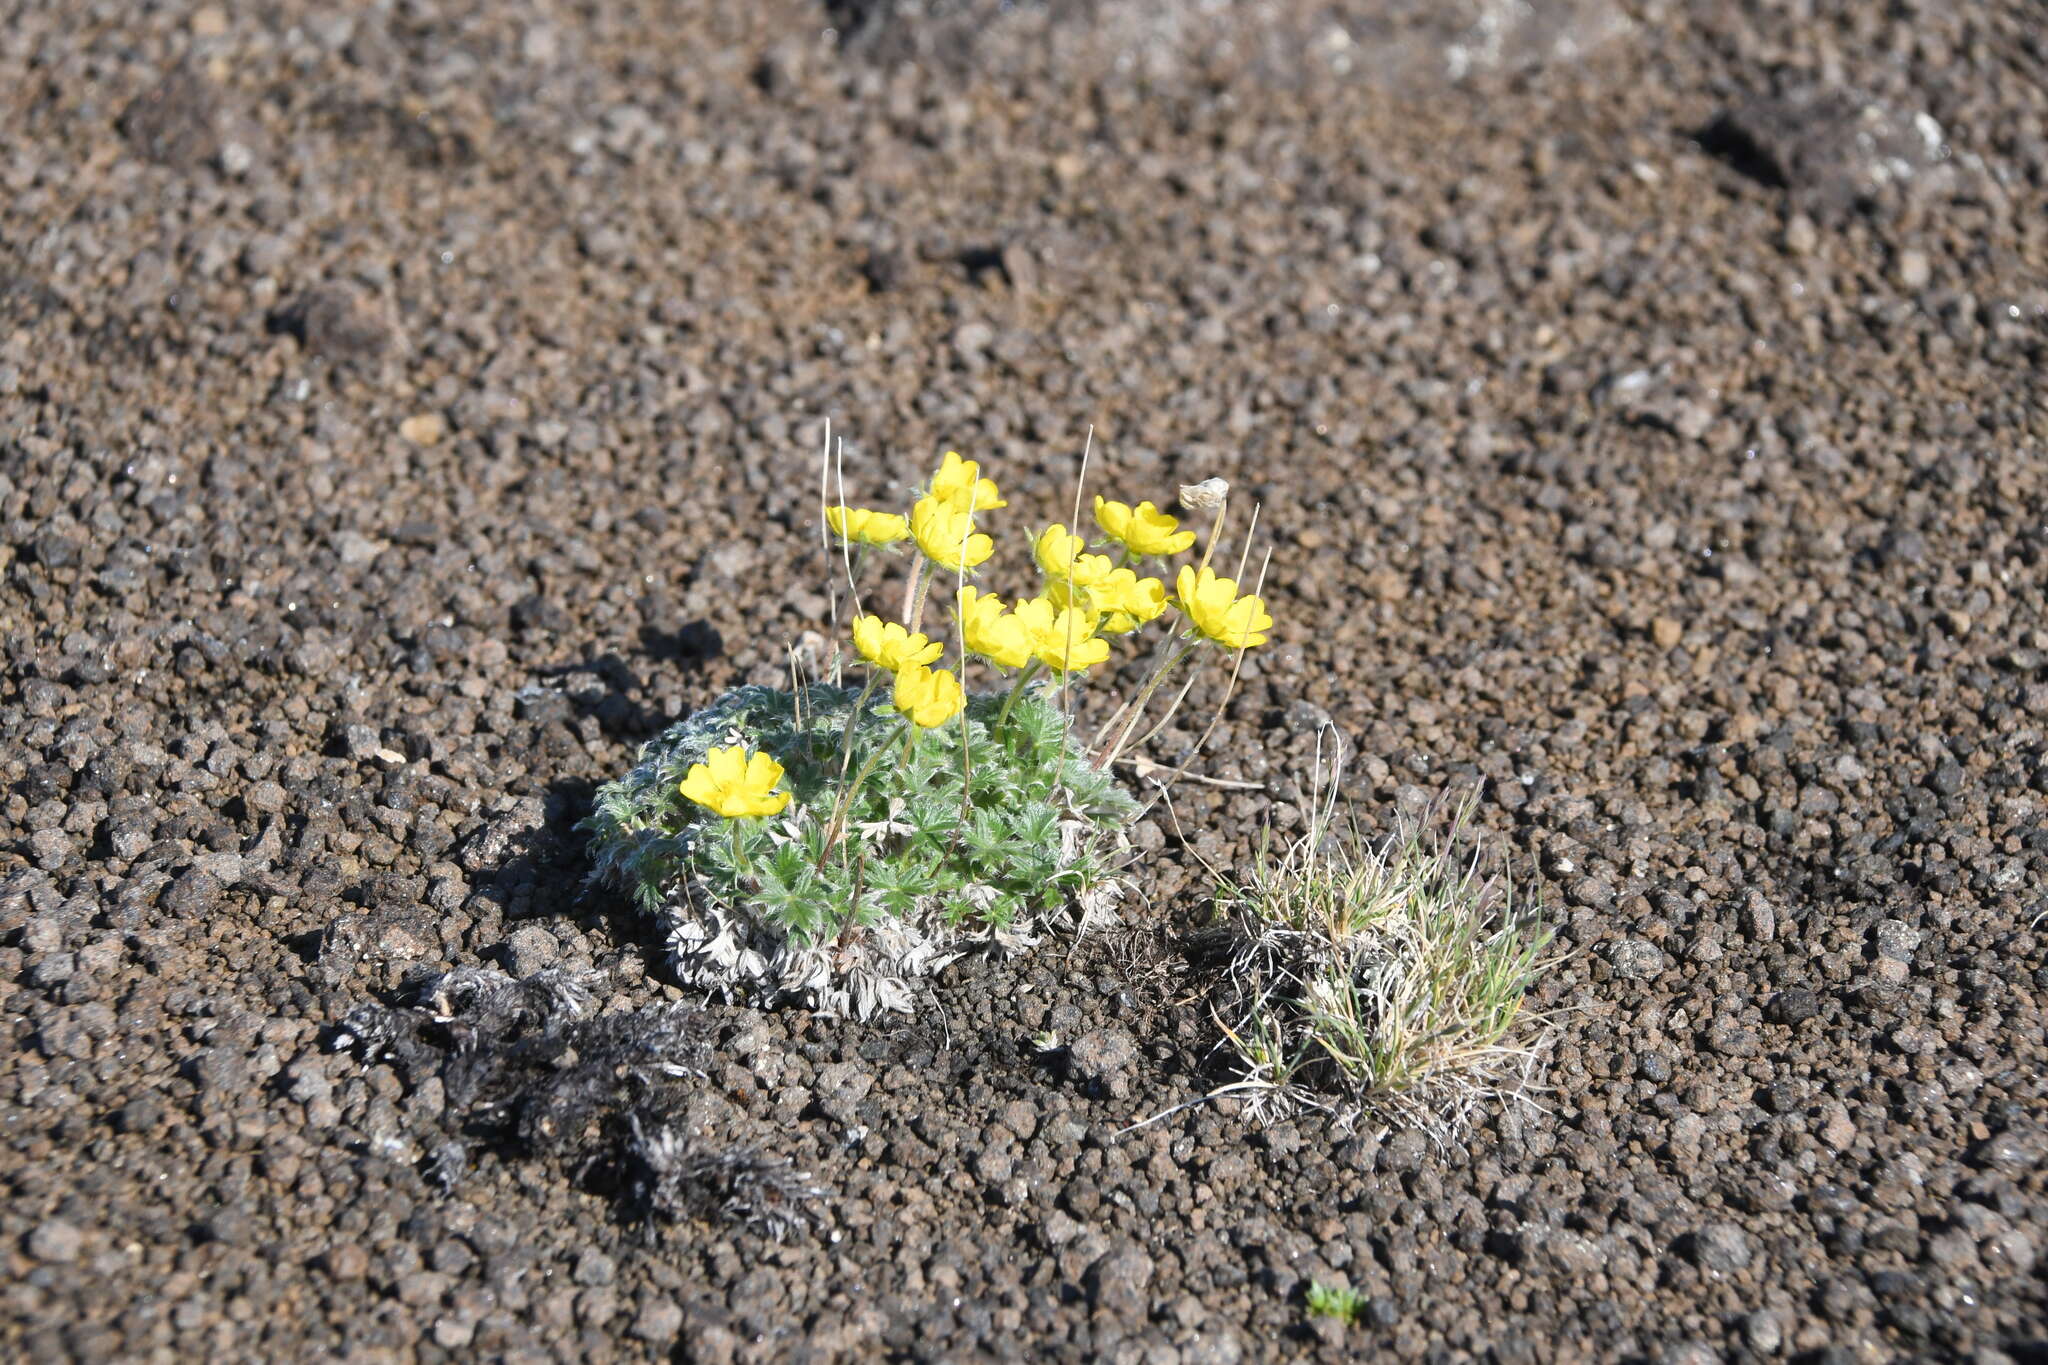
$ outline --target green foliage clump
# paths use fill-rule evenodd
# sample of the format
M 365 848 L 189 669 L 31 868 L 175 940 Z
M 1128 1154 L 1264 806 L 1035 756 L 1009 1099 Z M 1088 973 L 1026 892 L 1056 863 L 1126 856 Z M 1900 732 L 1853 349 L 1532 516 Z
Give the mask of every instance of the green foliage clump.
M 1306 1293 L 1306 1304 L 1309 1315 L 1333 1318 L 1347 1325 L 1356 1322 L 1363 1316 L 1366 1306 L 1366 1298 L 1358 1291 L 1348 1287 L 1331 1287 L 1312 1281 Z
M 746 919 L 798 949 L 845 943 L 884 920 L 902 920 L 927 936 L 981 932 L 1052 913 L 1109 875 L 1098 832 L 1136 809 L 1106 771 L 1087 761 L 1071 733 L 1069 720 L 1040 689 L 1025 689 L 997 728 L 1002 695 L 968 697 L 965 721 L 909 734 L 885 694 L 818 683 L 797 691 L 740 687 L 646 745 L 633 771 L 601 789 L 587 821 L 597 874 L 655 912 L 683 895 Z M 779 816 L 728 821 L 680 795 L 681 782 L 712 748 L 738 744 L 780 762 L 791 802 Z

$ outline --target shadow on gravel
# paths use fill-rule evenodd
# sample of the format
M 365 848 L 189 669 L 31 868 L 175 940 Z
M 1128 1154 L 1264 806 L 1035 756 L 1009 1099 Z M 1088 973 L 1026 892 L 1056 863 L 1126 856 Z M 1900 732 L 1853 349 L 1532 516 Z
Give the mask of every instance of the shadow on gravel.
M 508 921 L 546 915 L 576 913 L 582 875 L 582 837 L 574 827 L 588 810 L 594 786 L 584 779 L 568 778 L 552 782 L 540 796 L 502 798 L 485 813 L 485 822 L 461 844 L 458 863 L 471 879 L 477 897 L 498 908 Z
M 538 682 L 521 689 L 514 704 L 517 716 L 540 727 L 591 717 L 611 738 L 634 746 L 647 741 L 680 719 L 642 701 L 648 686 L 633 665 L 613 651 L 592 658 L 536 671 Z M 681 668 L 688 675 L 723 654 L 724 642 L 719 632 L 707 623 L 697 620 L 670 631 L 651 625 L 641 628 L 639 644 L 647 662 Z
M 699 1010 L 670 1002 L 606 1010 L 607 973 L 584 959 L 558 960 L 562 939 L 546 921 L 572 922 L 658 973 L 661 949 L 627 899 L 589 889 L 581 821 L 591 809 L 596 783 L 582 776 L 557 779 L 537 795 L 500 798 L 456 848 L 485 953 L 502 964 L 411 974 L 400 988 L 350 1010 L 330 1037 L 330 1046 L 394 1070 L 410 1097 L 439 1089 L 442 1104 L 422 1106 L 409 1123 L 423 1177 L 450 1191 L 466 1182 L 478 1156 L 547 1161 L 584 1191 L 615 1201 L 621 1218 L 639 1223 L 713 1217 L 778 1240 L 813 1226 L 816 1189 L 787 1163 L 753 1149 L 708 1143 L 684 1113 L 700 1096 L 714 1040 L 710 1021 Z M 673 721 L 643 703 L 644 682 L 617 653 L 545 670 L 516 696 L 514 714 L 532 728 L 534 748 L 593 741 L 592 722 L 613 740 L 637 745 Z M 340 919 L 299 949 L 324 963 L 353 962 L 381 931 L 376 907 L 382 891 L 374 879 L 363 888 L 363 912 Z M 690 666 L 716 656 L 723 642 L 701 622 L 670 634 L 649 629 L 642 642 L 653 657 Z
M 1739 174 L 1765 187 L 1780 190 L 1788 189 L 1792 185 L 1787 171 L 1732 114 L 1723 113 L 1692 135 L 1702 151 L 1722 161 Z
M 706 621 L 687 622 L 673 631 L 665 631 L 653 625 L 644 626 L 640 633 L 641 648 L 654 660 L 692 667 L 699 666 L 722 655 L 725 649 L 722 634 Z

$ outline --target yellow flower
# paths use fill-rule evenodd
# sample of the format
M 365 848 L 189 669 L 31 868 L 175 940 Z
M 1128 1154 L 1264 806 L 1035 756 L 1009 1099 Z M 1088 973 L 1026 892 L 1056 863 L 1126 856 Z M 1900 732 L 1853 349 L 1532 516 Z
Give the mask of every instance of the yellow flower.
M 1104 662 L 1109 656 L 1109 643 L 1095 636 L 1096 613 L 1086 606 L 1058 605 L 1049 597 L 1040 597 L 1018 604 L 1015 614 L 1030 635 L 1034 655 L 1051 669 L 1062 673 L 1078 671 Z
M 1082 553 L 1085 542 L 1077 535 L 1069 533 L 1063 524 L 1054 524 L 1046 529 L 1034 544 L 1034 556 L 1043 573 L 1049 578 L 1069 581 L 1085 589 L 1107 578 L 1114 566 L 1107 556 Z
M 783 766 L 764 752 L 749 755 L 743 744 L 708 750 L 705 762 L 693 764 L 679 788 L 684 797 L 728 819 L 780 814 L 791 799 L 789 792 L 772 790 L 784 775 Z
M 1158 511 L 1151 501 L 1140 502 L 1135 509 L 1119 502 L 1109 501 L 1098 495 L 1094 500 L 1094 512 L 1097 522 L 1108 535 L 1139 557 L 1165 557 L 1185 551 L 1195 542 L 1194 531 L 1178 531 L 1178 519 Z
M 949 670 L 934 670 L 919 665 L 906 668 L 897 674 L 892 696 L 896 708 L 916 725 L 923 728 L 934 728 L 954 718 L 964 708 L 964 693 L 956 677 Z
M 901 515 L 834 505 L 826 509 L 825 518 L 829 527 L 842 541 L 875 546 L 886 545 L 900 541 L 908 535 L 907 520 Z
M 1260 597 L 1255 595 L 1237 596 L 1237 582 L 1217 576 L 1212 569 L 1182 566 L 1176 581 L 1176 603 L 1200 635 L 1227 648 L 1236 649 L 1262 644 L 1273 624 Z
M 993 480 L 980 477 L 978 461 L 964 460 L 957 452 L 948 451 L 932 481 L 929 495 L 958 512 L 976 512 L 1008 506 Z
M 910 633 L 901 625 L 870 614 L 856 619 L 853 626 L 853 639 L 856 650 L 864 660 L 895 673 L 906 667 L 928 665 L 939 658 L 944 648 L 943 643 L 930 641 L 923 633 Z
M 1034 654 L 1032 639 L 1023 622 L 1013 613 L 1005 612 L 999 597 L 968 586 L 960 589 L 958 596 L 960 626 L 964 649 L 1002 668 L 1022 667 Z
M 993 543 L 989 536 L 974 531 L 972 519 L 967 512 L 955 509 L 935 497 L 927 497 L 914 504 L 911 520 L 912 533 L 922 553 L 947 571 L 958 572 L 978 566 L 992 555 Z
M 1088 614 L 1100 633 L 1124 634 L 1162 615 L 1169 601 L 1164 583 L 1156 578 L 1141 578 L 1127 566 L 1113 570 L 1085 588 L 1076 587 L 1069 580 L 1048 579 L 1044 596 L 1056 607 L 1072 606 Z
M 1043 598 L 1055 611 L 1071 608 L 1087 626 L 1089 634 L 1097 630 L 1102 614 L 1092 589 L 1079 588 L 1066 579 L 1047 579 Z M 1019 612 L 1028 604 L 1019 602 Z
M 1167 593 L 1163 581 L 1152 577 L 1139 578 L 1131 568 L 1117 568 L 1102 581 L 1088 590 L 1092 604 L 1104 614 L 1097 629 L 1108 634 L 1127 633 L 1163 614 L 1167 604 Z

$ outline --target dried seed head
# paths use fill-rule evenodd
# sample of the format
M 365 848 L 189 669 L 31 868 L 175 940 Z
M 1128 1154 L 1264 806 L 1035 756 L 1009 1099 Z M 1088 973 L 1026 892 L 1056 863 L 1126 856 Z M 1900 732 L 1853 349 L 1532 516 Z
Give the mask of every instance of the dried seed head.
M 1229 490 L 1229 483 L 1222 478 L 1212 477 L 1196 484 L 1180 486 L 1179 500 L 1182 507 L 1189 511 L 1207 511 L 1220 507 L 1227 497 Z

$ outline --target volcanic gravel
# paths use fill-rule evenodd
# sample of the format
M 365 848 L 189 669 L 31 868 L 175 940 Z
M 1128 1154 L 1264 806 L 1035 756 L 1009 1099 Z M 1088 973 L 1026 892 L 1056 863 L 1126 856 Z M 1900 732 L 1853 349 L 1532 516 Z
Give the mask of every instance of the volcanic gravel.
M 1572 1 L 865 3 L 45 4 L 8 6 L 0 50 L 0 1355 L 23 1360 L 1092 1358 L 1153 1363 L 1379 1354 L 1435 1360 L 2038 1360 L 2048 1356 L 2048 924 L 2048 408 L 2048 49 L 2035 3 Z M 1264 790 L 1183 783 L 1132 832 L 1143 856 L 1122 931 L 950 971 L 913 1020 L 863 1025 L 710 1004 L 676 1139 L 815 1183 L 811 1228 L 787 1236 L 680 1201 L 658 1219 L 604 1154 L 478 1139 L 458 1170 L 436 1156 L 466 1119 L 436 1068 L 337 1044 L 341 1022 L 462 966 L 587 976 L 601 1012 L 678 1003 L 646 924 L 585 876 L 575 823 L 646 738 L 739 681 L 772 682 L 829 627 L 812 489 L 823 418 L 833 419 L 855 498 L 892 501 L 949 446 L 986 461 L 1010 500 L 999 535 L 1064 517 L 1088 429 L 1092 487 L 1132 500 L 1219 475 L 1260 513 L 1276 639 L 1253 655 L 1203 758 L 1184 754 L 1221 692 L 1206 684 L 1152 756 Z M 1224 1099 L 1122 1132 L 1227 1080 L 1179 944 L 1213 915 L 1208 868 L 1243 868 L 1261 822 L 1298 829 L 1310 756 L 1327 724 L 1353 746 L 1345 787 L 1369 828 L 1465 793 L 1569 950 L 1535 1000 L 1553 1019 L 1542 1089 L 1451 1142 L 1304 1117 L 1261 1127 Z M 1313 1281 L 1364 1295 L 1356 1324 L 1307 1315 Z

